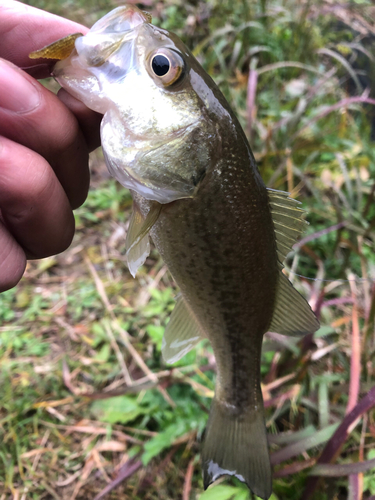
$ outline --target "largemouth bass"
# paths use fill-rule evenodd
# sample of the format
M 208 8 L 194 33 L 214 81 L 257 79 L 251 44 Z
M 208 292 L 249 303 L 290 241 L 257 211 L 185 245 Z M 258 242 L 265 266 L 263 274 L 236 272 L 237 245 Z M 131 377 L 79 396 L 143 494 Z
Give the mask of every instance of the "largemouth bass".
M 133 6 L 116 8 L 97 22 L 85 36 L 76 35 L 50 46 L 50 57 L 57 57 L 55 49 L 68 44 L 68 57 L 56 63 L 53 74 L 61 85 L 90 108 L 104 115 L 101 127 L 102 146 L 109 171 L 134 195 L 133 212 L 127 237 L 127 254 L 130 271 L 134 275 L 149 253 L 150 235 L 181 291 L 164 336 L 163 355 L 167 363 L 178 360 L 206 336 L 211 342 L 217 365 L 216 389 L 207 426 L 201 455 L 205 488 L 222 475 L 234 475 L 246 484 L 258 496 L 268 500 L 273 489 L 260 380 L 261 345 L 264 333 L 270 330 L 286 335 L 304 334 L 318 329 L 319 324 L 308 304 L 282 273 L 282 262 L 305 226 L 298 203 L 283 192 L 268 190 L 262 180 L 243 130 L 219 89 L 178 37 L 151 24 L 150 16 Z M 33 57 L 47 56 L 47 49 L 41 49 Z

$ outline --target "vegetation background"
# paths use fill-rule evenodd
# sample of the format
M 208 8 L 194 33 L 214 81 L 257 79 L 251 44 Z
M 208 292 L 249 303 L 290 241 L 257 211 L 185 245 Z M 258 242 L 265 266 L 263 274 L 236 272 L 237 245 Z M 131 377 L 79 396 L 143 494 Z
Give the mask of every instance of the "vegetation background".
M 140 6 L 151 13 L 155 24 L 178 33 L 224 92 L 247 133 L 264 180 L 270 188 L 286 190 L 302 202 L 311 226 L 286 261 L 290 278 L 310 302 L 323 324 L 316 334 L 300 340 L 267 333 L 262 356 L 263 391 L 274 472 L 273 499 L 374 499 L 375 377 L 374 355 L 375 277 L 374 235 L 375 226 L 374 73 L 375 8 L 370 1 L 247 0 L 145 0 Z M 245 486 L 230 478 L 203 492 L 199 456 L 199 440 L 206 422 L 214 387 L 215 361 L 207 341 L 173 366 L 164 366 L 160 352 L 163 331 L 178 291 L 155 249 L 133 280 L 126 266 L 124 242 L 131 209 L 131 195 L 108 175 L 100 150 L 91 157 L 92 185 L 87 202 L 76 212 L 77 234 L 69 250 L 55 257 L 29 263 L 25 277 L 16 288 L 0 295 L 0 500 L 57 499 L 154 499 L 245 500 L 252 497 Z M 120 2 L 107 0 L 33 0 L 28 3 L 90 26 Z

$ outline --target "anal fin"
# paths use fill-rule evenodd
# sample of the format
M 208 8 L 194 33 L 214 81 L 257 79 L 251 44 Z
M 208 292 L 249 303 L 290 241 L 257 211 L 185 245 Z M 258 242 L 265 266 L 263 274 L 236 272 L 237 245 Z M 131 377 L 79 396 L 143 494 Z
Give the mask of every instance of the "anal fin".
M 314 332 L 320 327 L 319 323 L 315 315 L 307 302 L 298 292 L 293 286 L 285 275 L 281 272 L 282 264 L 308 223 L 303 218 L 305 212 L 298 207 L 299 203 L 297 200 L 290 198 L 288 193 L 276 190 L 268 189 L 269 204 L 273 221 L 277 248 L 277 252 L 280 268 L 274 311 L 269 331 L 287 335 L 302 335 Z
M 274 311 L 269 331 L 275 332 L 285 335 L 303 335 L 308 333 L 312 333 L 319 329 L 319 323 L 308 302 L 303 298 L 284 274 L 280 270 L 275 303 Z
M 193 314 L 185 302 L 181 294 L 178 298 L 170 319 L 165 331 L 162 344 L 162 353 L 164 360 L 168 363 L 175 363 L 191 350 L 203 338 L 203 333 Z

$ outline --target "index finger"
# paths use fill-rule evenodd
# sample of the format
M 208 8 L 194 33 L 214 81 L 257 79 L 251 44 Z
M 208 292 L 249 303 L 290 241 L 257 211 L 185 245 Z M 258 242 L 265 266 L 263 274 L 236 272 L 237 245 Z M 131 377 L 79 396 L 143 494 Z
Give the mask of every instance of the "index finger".
M 0 35 L 1 39 L 0 50 L 0 57 L 4 58 L 30 73 L 37 79 L 49 77 L 51 69 L 54 63 L 37 60 L 32 60 L 28 57 L 29 53 L 68 35 L 79 32 L 84 34 L 89 30 L 84 26 L 14 0 L 0 0 Z

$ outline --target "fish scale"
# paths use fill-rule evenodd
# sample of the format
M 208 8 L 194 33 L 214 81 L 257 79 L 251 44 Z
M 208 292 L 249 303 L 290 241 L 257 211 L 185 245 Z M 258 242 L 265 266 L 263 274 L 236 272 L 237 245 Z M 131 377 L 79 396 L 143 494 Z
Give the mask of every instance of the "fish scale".
M 245 156 L 233 167 L 232 148 L 223 148 L 223 157 L 218 167 L 207 173 L 195 198 L 191 200 L 179 200 L 163 208 L 157 222 L 151 230 L 152 239 L 182 292 L 183 297 L 190 305 L 213 347 L 215 353 L 223 353 L 223 357 L 216 355 L 219 379 L 227 382 L 221 384 L 224 393 L 222 397 L 234 404 L 253 404 L 254 391 L 249 388 L 249 380 L 256 379 L 255 385 L 259 383 L 259 339 L 267 329 L 271 320 L 275 297 L 278 271 L 273 223 L 269 210 L 265 211 L 263 206 L 269 202 L 260 177 L 250 169 L 251 157 Z M 138 205 L 144 216 L 149 210 L 150 204 L 147 200 L 136 197 Z M 189 257 L 185 259 L 187 249 Z M 252 194 L 249 198 L 249 187 Z
M 115 9 L 97 22 L 85 36 L 68 37 L 34 53 L 32 57 L 60 57 L 60 47 L 71 46 L 71 54 L 57 63 L 52 72 L 61 86 L 92 109 L 103 114 L 101 137 L 105 160 L 109 170 L 132 194 L 134 201 L 126 242 L 129 271 L 134 276 L 149 254 L 151 237 L 181 291 L 163 337 L 162 351 L 165 361 L 171 363 L 181 358 L 203 338 L 209 338 L 216 359 L 217 373 L 215 395 L 212 402 L 201 453 L 205 489 L 223 474 L 233 475 L 245 482 L 256 495 L 268 500 L 272 492 L 272 479 L 260 382 L 261 345 L 264 333 L 269 330 L 288 335 L 311 333 L 318 329 L 319 323 L 304 298 L 295 290 L 282 271 L 282 262 L 305 227 L 302 211 L 287 193 L 266 189 L 242 128 L 219 89 L 176 35 L 150 24 L 151 18 L 133 5 Z M 156 74 L 151 63 L 157 55 L 160 63 Z

